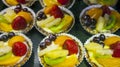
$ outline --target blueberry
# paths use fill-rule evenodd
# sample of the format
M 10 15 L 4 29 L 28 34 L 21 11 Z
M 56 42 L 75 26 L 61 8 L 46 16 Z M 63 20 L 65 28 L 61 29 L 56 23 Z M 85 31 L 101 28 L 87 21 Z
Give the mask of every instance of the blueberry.
M 99 38 L 100 38 L 101 41 L 104 41 L 105 39 L 105 35 L 104 34 L 100 34 Z
M 23 8 L 23 11 L 28 12 L 28 9 L 27 8 Z
M 0 41 L 2 41 L 6 42 L 8 40 L 8 36 L 7 35 L 3 35 L 0 37 Z
M 53 41 L 56 39 L 56 35 L 55 34 L 51 34 L 49 37 L 50 40 Z
M 16 13 L 20 12 L 22 9 L 22 7 L 19 3 L 14 10 Z
M 90 25 L 90 29 L 92 29 L 92 30 L 96 28 L 96 26 L 94 25 Z
M 45 43 L 46 45 L 50 45 L 51 43 L 51 41 L 48 37 L 46 40 L 45 38 Z
M 14 32 L 9 32 L 8 34 L 8 38 L 11 38 L 16 35 L 15 34 Z
M 22 7 L 19 3 L 17 6 L 16 4 L 16 8 L 21 9 L 22 9 Z
M 40 12 L 37 17 L 37 20 L 46 19 L 47 17 L 44 12 Z
M 84 17 L 83 15 L 83 20 L 87 20 L 91 18 L 90 17 L 89 15 L 85 15 Z
M 98 43 L 104 47 L 106 45 L 101 41 Z
M 92 24 L 91 23 L 90 20 L 85 20 L 83 24 L 84 25 L 88 27 Z
M 93 40 L 93 42 L 99 43 L 100 42 L 100 38 L 98 37 L 94 37 Z
M 45 47 L 46 49 L 46 45 L 45 42 L 41 42 L 40 44 L 40 48 L 44 49 Z
M 96 25 L 96 20 L 95 19 L 91 19 L 90 21 L 92 25 Z

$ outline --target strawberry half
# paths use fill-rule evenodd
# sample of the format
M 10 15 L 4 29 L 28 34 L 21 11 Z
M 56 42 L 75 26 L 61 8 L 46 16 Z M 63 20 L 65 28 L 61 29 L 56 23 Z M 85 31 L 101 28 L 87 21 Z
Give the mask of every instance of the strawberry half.
M 25 44 L 21 42 L 16 42 L 13 44 L 12 51 L 15 56 L 22 56 L 26 54 L 27 50 L 27 48 Z
M 68 4 L 69 0 L 57 0 L 60 4 L 64 5 Z
M 64 44 L 63 47 L 65 49 L 69 50 L 69 55 L 73 54 L 77 54 L 78 52 L 78 47 L 77 43 L 73 40 L 71 40 L 67 39 Z

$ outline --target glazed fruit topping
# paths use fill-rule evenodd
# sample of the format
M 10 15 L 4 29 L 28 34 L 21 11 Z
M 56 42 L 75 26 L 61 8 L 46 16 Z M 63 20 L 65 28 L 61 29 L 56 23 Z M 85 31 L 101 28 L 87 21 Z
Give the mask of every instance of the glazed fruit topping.
M 106 14 L 110 15 L 111 13 L 111 11 L 108 6 L 105 5 L 101 7 L 103 11 L 103 16 Z
M 55 34 L 51 34 L 49 37 L 50 40 L 54 41 L 56 39 L 56 35 Z
M 23 11 L 28 12 L 28 9 L 27 8 L 23 8 Z
M 51 40 L 49 38 L 45 39 L 45 41 L 46 45 L 50 45 L 51 44 Z
M 3 35 L 0 37 L 0 41 L 2 41 L 6 42 L 8 40 L 8 36 L 7 35 Z
M 104 34 L 100 34 L 97 38 L 97 36 L 93 38 L 93 40 L 92 41 L 96 43 L 98 43 L 104 47 L 104 42 L 103 42 L 106 38 Z
M 41 42 L 40 44 L 40 48 L 44 49 L 45 47 L 46 49 L 46 43 L 45 42 Z
M 64 5 L 68 4 L 69 0 L 57 0 L 60 4 Z
M 25 0 L 18 0 L 16 1 L 22 4 L 26 4 L 28 2 Z
M 12 23 L 12 27 L 14 30 L 18 30 L 25 29 L 27 27 L 27 23 L 25 19 L 21 16 L 19 16 L 15 18 Z
M 63 18 L 64 15 L 60 8 L 56 5 L 53 5 L 51 9 L 50 14 L 52 15 L 56 18 Z
M 78 52 L 78 47 L 77 43 L 73 40 L 71 40 L 67 39 L 64 43 L 63 48 L 68 50 L 69 51 L 69 55 L 73 54 L 77 54 Z
M 12 51 L 15 56 L 21 56 L 25 55 L 27 51 L 27 47 L 24 43 L 20 42 L 15 42 L 12 48 Z
M 15 34 L 14 32 L 9 32 L 8 34 L 8 38 L 11 38 L 16 35 Z
M 47 17 L 44 12 L 40 12 L 37 17 L 37 21 L 38 20 L 46 19 Z
M 22 7 L 19 3 L 14 10 L 16 13 L 20 12 L 22 9 Z

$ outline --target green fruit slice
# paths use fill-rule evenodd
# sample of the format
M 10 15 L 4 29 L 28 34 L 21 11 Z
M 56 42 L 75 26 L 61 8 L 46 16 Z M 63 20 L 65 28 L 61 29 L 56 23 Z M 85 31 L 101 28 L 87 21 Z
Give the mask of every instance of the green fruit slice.
M 8 23 L 8 22 L 3 15 L 0 15 L 0 23 L 3 22 L 4 23 Z
M 11 51 L 9 52 L 8 53 L 1 56 L 0 57 L 0 61 L 10 58 L 12 56 L 12 52 Z
M 46 63 L 47 64 L 52 66 L 53 65 L 63 62 L 65 60 L 66 56 L 54 59 L 52 59 L 46 56 L 44 56 L 44 60 Z

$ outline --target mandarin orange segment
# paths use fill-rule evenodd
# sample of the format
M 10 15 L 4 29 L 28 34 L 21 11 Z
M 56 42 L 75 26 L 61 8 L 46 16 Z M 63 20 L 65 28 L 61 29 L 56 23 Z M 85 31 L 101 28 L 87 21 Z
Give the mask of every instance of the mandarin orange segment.
M 120 41 L 120 37 L 116 36 L 113 36 L 106 38 L 104 42 L 106 46 L 107 45 L 109 46 L 117 42 L 118 41 Z
M 56 1 L 58 0 L 43 0 L 43 2 L 44 2 L 46 6 L 50 6 L 54 4 L 61 5 Z
M 8 45 L 12 47 L 15 42 L 24 42 L 25 41 L 24 37 L 20 36 L 16 36 L 12 37 L 8 42 Z
M 68 36 L 62 35 L 60 36 L 58 36 L 55 41 L 55 44 L 62 46 L 63 46 L 63 45 L 65 41 L 65 40 L 69 39 L 72 40 L 72 38 Z
M 28 23 L 32 21 L 33 19 L 32 20 L 32 15 L 28 12 L 26 12 L 22 11 L 18 13 L 17 16 L 22 16 L 24 19 L 25 17 L 25 19 L 27 22 Z

